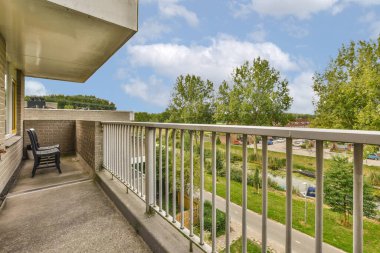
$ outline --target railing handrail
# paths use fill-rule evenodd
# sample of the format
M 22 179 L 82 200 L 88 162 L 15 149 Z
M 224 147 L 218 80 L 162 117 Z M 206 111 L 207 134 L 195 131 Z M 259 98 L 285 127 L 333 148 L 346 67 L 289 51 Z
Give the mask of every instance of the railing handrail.
M 276 127 L 258 126 L 228 125 L 206 124 L 194 124 L 172 123 L 133 122 L 124 121 L 103 121 L 102 124 L 123 124 L 135 126 L 141 126 L 153 128 L 188 130 L 212 132 L 253 135 L 272 136 L 287 138 L 298 139 L 304 139 L 353 143 L 380 145 L 380 131 L 353 130 L 335 129 L 305 128 Z

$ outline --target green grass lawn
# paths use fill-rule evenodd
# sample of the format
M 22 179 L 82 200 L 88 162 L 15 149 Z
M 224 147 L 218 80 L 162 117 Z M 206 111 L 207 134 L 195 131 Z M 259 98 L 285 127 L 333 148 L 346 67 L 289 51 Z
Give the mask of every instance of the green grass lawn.
M 261 246 L 253 241 L 248 239 L 247 242 L 247 252 L 250 253 L 261 253 Z M 234 242 L 230 246 L 230 252 L 233 253 L 239 253 L 241 252 L 242 244 L 242 239 L 240 238 Z M 222 251 L 225 252 L 225 251 L 226 250 Z
M 324 232 L 323 230 L 324 241 L 339 248 L 348 252 L 352 252 L 352 243 L 353 237 L 352 228 L 343 226 L 339 222 L 341 218 L 338 214 L 331 211 L 327 208 L 324 208 Z M 315 213 L 315 205 L 312 201 L 308 201 L 307 209 L 308 217 L 306 225 L 304 223 L 304 199 L 294 196 L 293 199 L 293 228 L 303 232 L 311 236 L 314 236 Z M 273 220 L 285 224 L 286 207 L 285 203 L 286 197 L 284 192 L 274 191 L 268 191 L 268 217 Z M 372 220 L 364 219 L 364 252 L 376 252 L 380 247 L 379 233 L 375 231 L 380 231 L 380 223 Z M 260 214 L 262 211 L 261 193 L 255 193 L 255 188 L 248 186 L 248 193 L 247 197 L 248 201 L 247 205 L 249 209 Z M 242 187 L 241 183 L 231 181 L 231 201 L 241 206 Z M 217 195 L 225 198 L 225 178 L 218 177 L 217 182 Z M 212 176 L 207 174 L 205 177 L 205 190 L 212 192 Z

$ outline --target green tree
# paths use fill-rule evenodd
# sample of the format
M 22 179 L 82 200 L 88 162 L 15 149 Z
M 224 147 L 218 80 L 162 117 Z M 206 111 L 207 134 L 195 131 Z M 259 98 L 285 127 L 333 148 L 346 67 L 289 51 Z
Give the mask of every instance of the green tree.
M 168 111 L 170 115 L 169 121 L 173 122 L 190 123 L 213 123 L 214 105 L 214 92 L 213 83 L 208 80 L 204 81 L 199 76 L 191 75 L 182 76 L 182 75 L 177 78 L 175 86 L 172 94 L 170 103 L 168 107 Z
M 217 119 L 227 123 L 233 123 L 246 125 L 267 126 L 280 125 L 284 124 L 287 118 L 285 111 L 289 109 L 292 103 L 292 99 L 289 94 L 288 81 L 280 77 L 280 72 L 271 67 L 268 61 L 260 58 L 253 60 L 252 65 L 247 61 L 241 66 L 236 68 L 232 73 L 233 85 L 231 88 L 225 82 L 219 87 L 218 100 L 216 103 Z
M 77 109 L 100 110 L 116 110 L 115 104 L 105 99 L 98 98 L 94 96 L 82 95 L 63 95 L 58 94 L 54 95 L 50 95 L 39 97 L 43 99 L 47 102 L 56 102 L 58 105 L 58 109 L 67 109 L 65 108 L 73 109 Z M 35 97 L 30 97 L 26 96 L 24 101 L 28 101 L 32 98 L 37 98 Z
M 289 94 L 288 83 L 287 79 L 282 79 L 279 71 L 270 66 L 269 61 L 259 58 L 253 60 L 252 65 L 247 61 L 241 66 L 236 68 L 232 74 L 233 86 L 229 87 L 225 81 L 219 88 L 217 96 L 216 107 L 216 113 L 215 118 L 219 121 L 227 123 L 262 126 L 284 125 L 289 117 L 285 113 L 290 107 L 292 103 L 292 99 Z M 257 154 L 257 138 L 255 138 L 255 154 Z
M 348 45 L 343 45 L 340 49 L 335 59 L 332 59 L 325 71 L 321 73 L 315 73 L 313 88 L 317 98 L 314 102 L 316 116 L 313 125 L 318 127 L 329 128 L 380 130 L 380 38 L 376 41 L 367 41 L 352 42 Z
M 155 113 L 139 112 L 135 112 L 135 121 L 140 122 L 166 122 L 169 120 L 170 114 L 166 109 L 164 112 L 160 113 Z
M 216 121 L 226 123 L 237 123 L 233 121 L 232 114 L 231 110 L 233 109 L 230 105 L 230 94 L 231 90 L 227 82 L 223 81 L 221 85 L 219 86 L 215 101 L 215 112 L 214 117 Z
M 325 200 L 326 204 L 330 205 L 332 210 L 339 213 L 343 214 L 344 218 L 344 224 L 349 224 L 349 216 L 352 215 L 353 209 L 353 167 L 352 163 L 349 163 L 347 158 L 338 156 L 332 158 L 330 169 L 326 171 L 324 180 L 324 184 Z M 364 215 L 368 217 L 372 217 L 375 215 L 376 207 L 373 196 L 372 189 L 368 184 L 369 183 L 364 182 L 363 193 L 363 209 Z

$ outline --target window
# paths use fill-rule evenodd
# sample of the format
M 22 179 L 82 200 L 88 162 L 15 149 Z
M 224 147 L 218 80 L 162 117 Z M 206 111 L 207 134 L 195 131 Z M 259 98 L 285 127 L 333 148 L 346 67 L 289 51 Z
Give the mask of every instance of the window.
M 16 73 L 12 73 L 12 71 L 10 71 L 9 64 L 8 65 L 6 69 L 5 82 L 5 110 L 6 114 L 5 121 L 5 137 L 8 138 L 16 134 L 17 132 L 17 84 L 15 76 Z

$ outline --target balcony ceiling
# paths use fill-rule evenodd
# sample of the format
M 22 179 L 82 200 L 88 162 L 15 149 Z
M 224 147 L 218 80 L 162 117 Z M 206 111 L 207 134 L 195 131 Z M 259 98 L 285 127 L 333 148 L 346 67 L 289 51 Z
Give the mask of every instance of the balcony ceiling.
M 23 70 L 26 76 L 78 82 L 84 82 L 100 67 L 123 45 L 137 32 L 137 0 L 94 0 L 90 1 L 68 0 L 0 0 L 0 33 L 6 41 L 7 60 L 13 63 L 16 68 Z

